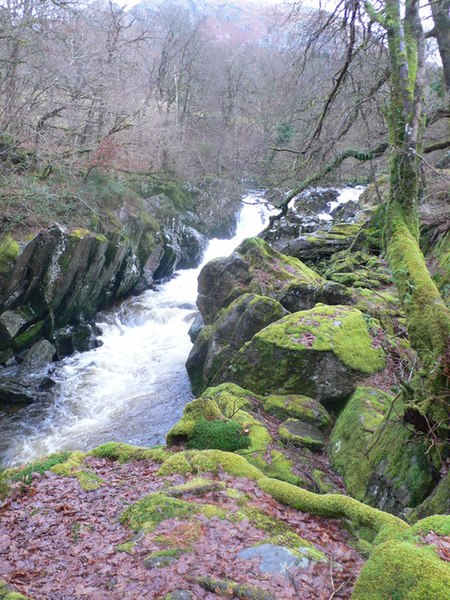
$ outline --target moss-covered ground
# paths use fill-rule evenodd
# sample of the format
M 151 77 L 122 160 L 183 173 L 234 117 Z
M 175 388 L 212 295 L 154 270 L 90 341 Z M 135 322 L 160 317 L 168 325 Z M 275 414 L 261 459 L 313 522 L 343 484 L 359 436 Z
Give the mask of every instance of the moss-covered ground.
M 446 539 L 450 532 L 450 517 L 441 516 L 424 519 L 411 526 L 401 519 L 341 494 L 318 494 L 267 476 L 242 456 L 217 450 L 165 452 L 160 449 L 143 449 L 121 444 L 108 444 L 85 454 L 77 453 L 39 463 L 38 478 L 24 480 L 20 497 L 12 496 L 2 508 L 2 528 L 15 542 L 11 548 L 2 547 L 3 560 L 0 566 L 0 599 L 7 600 L 29 598 L 76 597 L 78 586 L 88 587 L 92 593 L 112 598 L 127 597 L 131 589 L 160 597 L 184 588 L 201 599 L 203 578 L 229 582 L 230 586 L 248 586 L 260 593 L 282 600 L 304 593 L 312 598 L 329 597 L 338 584 L 345 598 L 382 600 L 386 598 L 444 600 L 450 584 L 450 569 L 445 561 Z M 245 560 L 237 556 L 242 549 L 262 545 L 282 548 L 303 560 L 285 576 L 259 572 L 257 560 L 251 573 Z M 81 487 L 74 474 L 82 470 L 103 482 L 97 487 Z M 25 561 L 28 566 L 19 579 L 9 575 Z M 78 555 L 86 556 L 86 563 L 81 570 Z M 63 568 L 64 582 L 59 575 Z

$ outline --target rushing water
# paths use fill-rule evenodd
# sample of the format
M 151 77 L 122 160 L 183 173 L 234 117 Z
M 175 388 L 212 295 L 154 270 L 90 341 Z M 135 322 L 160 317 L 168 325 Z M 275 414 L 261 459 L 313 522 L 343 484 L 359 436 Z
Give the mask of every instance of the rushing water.
M 39 456 L 58 451 L 77 449 L 86 450 L 107 441 L 123 441 L 140 445 L 152 445 L 163 442 L 165 435 L 181 416 L 183 407 L 192 397 L 189 380 L 184 365 L 191 347 L 188 331 L 196 313 L 195 303 L 199 269 L 181 270 L 169 281 L 136 297 L 130 298 L 114 310 L 99 314 L 99 324 L 103 332 L 101 339 L 104 345 L 91 351 L 76 354 L 61 361 L 51 376 L 57 383 L 49 399 L 26 407 L 8 409 L 0 420 L 0 464 L 9 465 L 27 462 Z M 239 218 L 236 236 L 229 240 L 211 240 L 205 253 L 203 264 L 216 257 L 229 255 L 242 240 L 255 235 L 263 228 L 269 213 L 260 202 L 261 194 L 253 193 L 246 196 Z
M 122 441 L 139 445 L 152 445 L 163 442 L 167 432 L 180 418 L 184 406 L 192 397 L 189 380 L 184 365 L 191 347 L 188 331 L 196 313 L 197 279 L 201 266 L 197 269 L 179 271 L 171 280 L 139 296 L 128 299 L 117 308 L 99 315 L 99 324 L 103 332 L 101 338 L 103 345 L 91 351 L 76 354 L 63 360 L 55 366 L 51 376 L 57 383 L 49 398 L 25 407 L 12 407 L 3 411 L 0 418 L 0 465 L 11 465 L 23 463 L 53 452 L 76 449 L 87 450 L 107 441 Z M 255 192 L 244 197 L 235 238 L 228 240 L 211 240 L 205 253 L 203 264 L 216 257 L 229 255 L 243 239 L 256 235 L 267 222 L 269 212 L 261 202 L 261 193 Z M 358 198 L 363 188 L 343 188 L 336 201 L 329 203 L 329 212 L 341 204 Z M 320 213 L 322 220 L 331 220 L 329 214 Z

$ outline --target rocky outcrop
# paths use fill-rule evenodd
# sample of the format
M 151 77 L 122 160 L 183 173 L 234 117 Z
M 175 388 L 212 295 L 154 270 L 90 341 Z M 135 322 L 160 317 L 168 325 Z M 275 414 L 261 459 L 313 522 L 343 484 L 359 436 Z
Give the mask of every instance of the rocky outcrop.
M 350 296 L 346 288 L 335 283 L 325 282 L 319 275 L 295 258 L 286 256 L 271 247 L 260 238 L 246 239 L 228 258 L 219 258 L 208 263 L 200 272 L 197 303 L 205 324 L 211 324 L 217 317 L 219 312 L 244 293 L 254 293 L 275 299 L 290 311 L 312 308 L 317 302 L 337 304 L 347 302 Z
M 401 405 L 398 398 L 392 410 L 393 397 L 386 393 L 376 389 L 367 387 L 358 387 L 339 416 L 330 437 L 329 453 L 332 466 L 343 476 L 347 489 L 351 495 L 360 500 L 392 513 L 401 513 L 406 508 L 414 508 L 425 499 L 434 487 L 438 474 L 427 453 L 427 449 L 421 438 L 411 433 L 399 419 L 392 418 L 385 420 L 386 413 L 401 414 Z M 423 508 L 422 517 L 427 514 Z
M 56 356 L 60 358 L 77 350 L 81 351 L 95 347 L 97 330 L 91 321 L 97 312 L 132 293 L 142 291 L 151 285 L 155 277 L 170 276 L 178 265 L 196 266 L 200 260 L 206 243 L 206 239 L 192 228 L 180 224 L 168 235 L 147 212 L 138 216 L 124 215 L 120 230 L 109 232 L 105 235 L 82 229 L 67 230 L 57 225 L 40 232 L 27 243 L 20 245 L 10 237 L 5 238 L 0 248 L 0 365 L 15 356 L 22 356 L 36 341 L 45 338 L 56 347 Z
M 234 354 L 256 333 L 269 324 L 277 320 L 287 313 L 280 303 L 271 298 L 254 294 L 243 294 L 230 304 L 212 325 L 205 327 L 197 337 L 186 363 L 186 367 L 189 374 L 194 393 L 199 393 L 213 383 L 215 377 L 219 376 Z
M 381 329 L 377 321 L 366 317 L 357 309 L 344 306 L 331 306 L 319 305 L 312 309 L 291 314 L 268 326 L 247 342 L 235 356 L 223 376 L 229 380 L 260 393 L 304 394 L 322 402 L 341 400 L 345 398 L 353 391 L 359 378 L 383 370 L 385 366 L 385 354 L 380 343 Z

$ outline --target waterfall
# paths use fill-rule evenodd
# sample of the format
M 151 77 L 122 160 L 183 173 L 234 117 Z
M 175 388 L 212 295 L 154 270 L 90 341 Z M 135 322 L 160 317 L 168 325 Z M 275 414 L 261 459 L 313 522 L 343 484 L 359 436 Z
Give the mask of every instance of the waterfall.
M 102 346 L 90 351 L 70 356 L 56 365 L 51 376 L 57 383 L 48 399 L 26 407 L 6 409 L 0 421 L 0 463 L 11 465 L 27 462 L 39 456 L 65 450 L 87 450 L 107 441 L 120 441 L 146 446 L 163 443 L 166 433 L 180 418 L 184 406 L 192 397 L 189 380 L 184 365 L 191 347 L 188 331 L 196 313 L 197 280 L 200 268 L 178 271 L 171 280 L 126 301 L 117 308 L 98 315 L 98 324 L 102 331 Z M 236 235 L 230 240 L 211 239 L 206 250 L 203 264 L 217 257 L 229 255 L 243 239 L 256 235 L 265 225 L 269 212 L 261 202 L 262 193 L 254 192 L 243 197 L 243 206 L 239 215 Z

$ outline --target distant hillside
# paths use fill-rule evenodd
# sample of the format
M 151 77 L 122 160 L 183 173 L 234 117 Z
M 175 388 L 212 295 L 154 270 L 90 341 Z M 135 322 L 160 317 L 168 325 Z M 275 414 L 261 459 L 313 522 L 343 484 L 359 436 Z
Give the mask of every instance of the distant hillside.
M 159 11 L 165 6 L 177 6 L 189 11 L 193 19 L 204 19 L 207 30 L 215 38 L 221 40 L 229 40 L 237 44 L 251 42 L 268 43 L 272 21 L 271 16 L 277 4 L 274 0 L 237 0 L 230 2 L 219 0 L 144 0 L 131 9 L 132 14 L 141 17 L 146 14 Z M 282 0 L 278 3 L 282 5 Z

